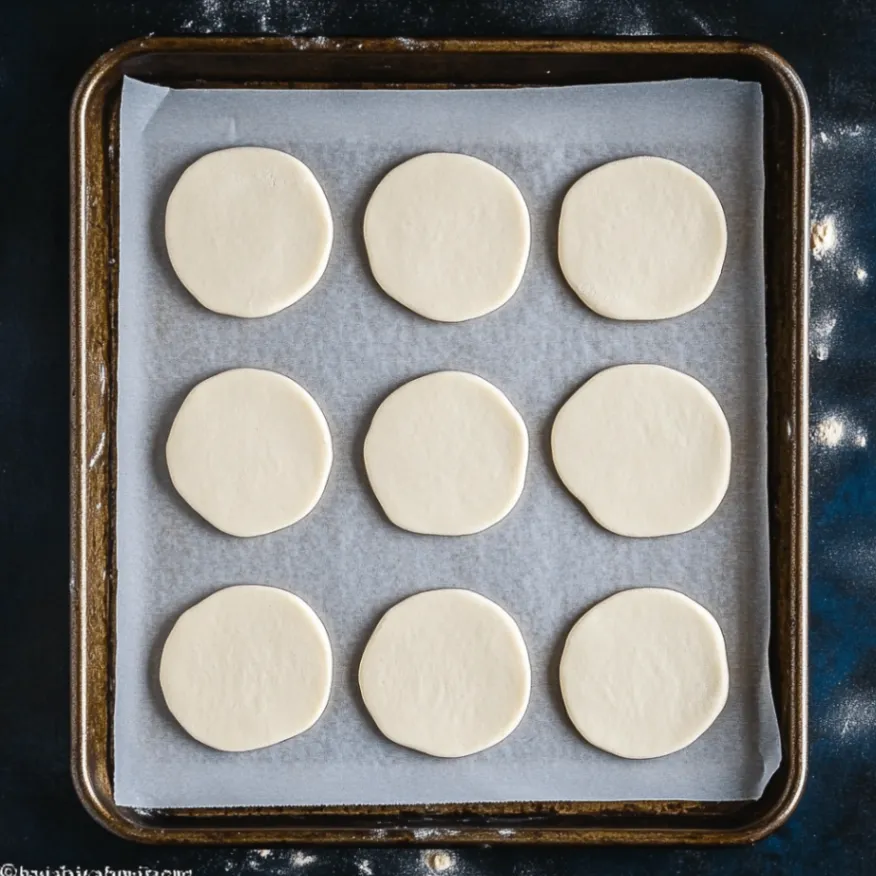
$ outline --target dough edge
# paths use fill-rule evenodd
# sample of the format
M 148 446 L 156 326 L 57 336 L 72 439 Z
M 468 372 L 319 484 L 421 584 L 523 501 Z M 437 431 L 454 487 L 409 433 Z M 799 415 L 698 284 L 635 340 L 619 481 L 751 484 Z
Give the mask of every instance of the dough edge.
M 481 318 L 498 310 L 510 301 L 519 290 L 528 265 L 532 246 L 532 218 L 527 204 L 518 185 L 508 174 L 489 162 L 475 156 L 459 152 L 436 151 L 420 153 L 397 164 L 384 174 L 372 192 L 367 204 L 363 220 L 363 235 L 368 263 L 373 279 L 384 293 L 403 307 L 426 319 L 445 324 L 458 324 Z M 372 206 L 382 184 L 396 171 L 420 159 L 446 156 L 463 158 L 476 163 L 504 180 L 509 190 L 525 218 L 526 236 L 526 244 L 524 253 L 509 292 L 499 303 L 491 307 L 481 308 L 464 317 L 453 319 L 425 313 L 423 308 L 402 300 L 387 289 L 379 277 L 373 261 L 369 240 L 369 220 L 374 222 Z
M 475 755 L 492 748 L 506 740 L 519 726 L 528 711 L 532 693 L 532 668 L 528 649 L 523 634 L 514 618 L 500 605 L 487 597 L 467 588 L 437 588 L 412 594 L 396 602 L 383 614 L 369 637 L 359 662 L 357 681 L 361 698 L 367 712 L 381 734 L 395 744 L 403 748 L 446 760 L 455 760 Z M 486 608 L 511 634 L 524 658 L 526 695 L 517 711 L 500 735 L 488 744 L 472 751 L 460 754 L 445 754 L 426 746 L 415 747 L 402 741 L 389 731 L 369 707 L 363 683 L 363 669 L 370 646 L 396 609 L 408 602 L 426 594 L 464 594 L 463 598 L 470 599 L 480 607 Z
M 557 240 L 557 255 L 561 273 L 568 285 L 585 306 L 603 318 L 628 322 L 656 322 L 679 317 L 695 310 L 706 302 L 714 292 L 725 264 L 728 239 L 726 215 L 723 205 L 711 185 L 701 176 L 681 162 L 659 156 L 647 155 L 635 155 L 605 162 L 580 175 L 567 190 L 561 206 Z M 567 218 L 567 199 L 578 185 L 593 174 L 601 174 L 629 162 L 642 162 L 642 160 L 672 165 L 694 180 L 699 188 L 706 193 L 707 199 L 717 207 L 716 215 L 720 217 L 723 241 L 722 253 L 705 292 L 700 295 L 690 299 L 691 303 L 682 309 L 677 308 L 658 316 L 619 315 L 590 296 L 580 283 L 574 283 L 570 278 L 565 267 L 567 263 L 563 253 L 564 247 L 562 229 L 564 218 Z
M 236 538 L 255 538 L 275 533 L 298 523 L 314 511 L 324 495 L 334 463 L 334 448 L 331 432 L 326 417 L 320 406 L 309 392 L 301 384 L 284 374 L 269 369 L 246 367 L 223 370 L 200 381 L 190 389 L 174 416 L 165 445 L 165 464 L 173 487 L 179 497 L 183 499 L 187 506 L 216 530 Z M 179 417 L 189 399 L 202 387 L 229 374 L 242 372 L 264 375 L 271 375 L 270 379 L 280 378 L 290 383 L 305 405 L 314 416 L 314 420 L 325 442 L 327 458 L 324 476 L 309 508 L 295 519 L 264 532 L 233 532 L 216 524 L 213 519 L 194 504 L 174 476 L 174 468 L 168 452 L 173 434 Z
M 719 623 L 712 613 L 694 599 L 679 591 L 663 587 L 635 587 L 622 590 L 598 601 L 580 615 L 566 635 L 560 660 L 559 675 L 561 695 L 566 715 L 582 738 L 589 744 L 598 749 L 627 760 L 653 760 L 674 754 L 685 749 L 707 732 L 714 724 L 725 708 L 729 694 L 729 668 L 725 637 Z M 653 755 L 633 755 L 622 753 L 609 745 L 593 741 L 574 718 L 567 704 L 568 671 L 564 671 L 564 662 L 569 645 L 576 631 L 592 611 L 603 608 L 614 600 L 621 599 L 644 591 L 662 594 L 692 609 L 705 623 L 713 635 L 715 643 L 719 645 L 724 659 L 720 661 L 721 673 L 721 690 L 711 710 L 711 717 L 698 723 L 697 728 L 689 733 L 684 742 L 668 751 Z
M 221 315 L 244 319 L 260 319 L 275 315 L 298 302 L 313 290 L 324 274 L 329 261 L 334 242 L 335 229 L 331 208 L 324 189 L 310 167 L 295 156 L 281 149 L 259 146 L 234 146 L 210 151 L 192 161 L 178 177 L 165 206 L 163 230 L 166 251 L 175 277 L 192 297 L 207 310 Z M 321 218 L 326 224 L 327 239 L 324 249 L 307 282 L 280 307 L 269 307 L 253 313 L 246 313 L 241 309 L 220 309 L 208 302 L 203 295 L 196 292 L 183 276 L 174 257 L 175 243 L 172 247 L 168 226 L 171 207 L 187 174 L 203 161 L 222 154 L 245 151 L 249 152 L 274 153 L 290 160 L 305 180 L 317 203 Z
M 214 591 L 190 606 L 178 615 L 162 646 L 158 674 L 160 687 L 164 704 L 178 725 L 187 735 L 211 749 L 231 754 L 262 750 L 277 745 L 301 735 L 314 727 L 323 716 L 330 700 L 332 686 L 334 679 L 334 658 L 330 640 L 323 621 L 312 607 L 302 598 L 296 594 L 282 588 L 268 585 L 244 584 L 222 587 Z M 169 702 L 165 690 L 165 652 L 181 621 L 188 616 L 190 622 L 199 608 L 212 599 L 222 599 L 228 590 L 240 591 L 242 589 L 280 594 L 298 609 L 311 624 L 322 647 L 325 660 L 328 679 L 321 702 L 314 708 L 314 716 L 309 724 L 291 735 L 268 744 L 245 748 L 235 748 L 219 747 L 213 742 L 207 741 L 199 734 L 192 732 L 182 721 Z
M 370 490 L 385 516 L 393 525 L 402 530 L 413 534 L 446 538 L 458 538 L 481 533 L 499 524 L 515 509 L 523 494 L 529 467 L 530 442 L 528 430 L 523 417 L 503 391 L 486 379 L 472 372 L 448 369 L 430 372 L 408 380 L 395 388 L 383 398 L 373 415 L 364 441 L 362 454 Z M 374 486 L 374 482 L 368 460 L 368 447 L 373 428 L 385 403 L 397 393 L 421 381 L 444 375 L 449 376 L 462 376 L 485 386 L 491 395 L 513 418 L 523 437 L 524 443 L 524 465 L 514 495 L 501 515 L 491 522 L 475 530 L 467 530 L 459 532 L 436 533 L 420 529 L 413 529 L 397 521 L 383 504 Z
M 640 539 L 653 538 L 662 538 L 685 534 L 699 528 L 713 516 L 724 501 L 729 488 L 732 469 L 732 454 L 733 444 L 726 415 L 717 399 L 710 389 L 691 375 L 668 366 L 651 363 L 626 363 L 601 369 L 586 380 L 566 398 L 555 415 L 551 430 L 551 460 L 554 470 L 568 492 L 579 502 L 598 525 L 607 531 L 623 537 Z M 706 404 L 717 414 L 724 427 L 724 432 L 730 451 L 731 457 L 722 481 L 723 486 L 702 518 L 686 528 L 657 534 L 642 534 L 626 531 L 614 524 L 609 525 L 598 511 L 594 511 L 581 495 L 568 483 L 556 461 L 556 452 L 555 436 L 558 423 L 566 406 L 593 381 L 598 380 L 601 376 L 629 368 L 648 368 L 670 373 L 674 376 L 679 376 L 689 383 Z

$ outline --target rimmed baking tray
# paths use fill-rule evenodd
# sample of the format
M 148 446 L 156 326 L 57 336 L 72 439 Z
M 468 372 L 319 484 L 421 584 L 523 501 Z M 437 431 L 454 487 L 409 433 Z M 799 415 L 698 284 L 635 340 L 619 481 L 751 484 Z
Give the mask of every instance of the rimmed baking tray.
M 779 826 L 793 810 L 803 788 L 806 754 L 806 622 L 808 109 L 801 84 L 784 61 L 763 47 L 732 42 L 622 41 L 350 40 L 210 37 L 206 38 L 153 38 L 126 44 L 102 57 L 85 76 L 74 99 L 72 125 L 71 350 L 73 373 L 72 440 L 72 546 L 73 776 L 84 804 L 101 823 L 125 837 L 154 842 L 579 842 L 724 843 L 753 841 Z M 112 788 L 115 568 L 115 440 L 118 272 L 118 115 L 122 76 L 174 87 L 484 87 L 648 81 L 703 77 L 757 81 L 763 87 L 766 183 L 765 234 L 769 403 L 768 416 L 772 617 L 771 670 L 782 741 L 782 764 L 758 801 L 726 803 L 677 801 L 521 803 L 377 807 L 284 807 L 143 811 L 115 805 Z

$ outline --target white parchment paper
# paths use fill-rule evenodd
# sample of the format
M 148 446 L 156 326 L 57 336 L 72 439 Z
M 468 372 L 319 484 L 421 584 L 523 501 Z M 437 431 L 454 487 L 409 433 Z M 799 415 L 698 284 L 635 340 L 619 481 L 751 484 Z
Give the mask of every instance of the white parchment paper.
M 122 97 L 118 405 L 118 577 L 115 724 L 115 796 L 118 803 L 140 807 L 656 799 L 741 800 L 758 797 L 781 758 L 768 671 L 769 588 L 766 469 L 766 373 L 763 254 L 762 102 L 759 86 L 727 80 L 479 91 L 274 91 L 170 90 L 127 80 Z M 549 431 L 555 413 L 572 391 L 601 368 L 628 362 L 656 362 L 690 373 L 712 390 L 727 414 L 733 441 L 732 478 L 726 499 L 708 523 L 686 535 L 646 540 L 626 539 L 600 529 L 560 484 L 549 461 Z M 608 594 L 633 586 L 677 587 L 713 612 L 726 635 L 731 678 L 728 705 L 711 730 L 683 752 L 651 761 L 629 761 L 598 751 L 579 738 L 564 714 L 555 675 L 564 635 L 583 611 Z M 533 671 L 532 699 L 523 722 L 504 744 L 459 760 L 434 759 L 399 747 L 382 738 L 360 704 L 355 679 L 360 651 L 381 613 L 400 599 L 425 588 L 469 586 L 499 603 L 517 619 L 529 648 Z M 320 614 L 331 637 L 337 667 L 329 706 L 317 725 L 299 738 L 243 755 L 216 752 L 188 738 L 166 711 L 156 677 L 162 641 L 179 613 L 219 587 L 241 583 L 272 584 L 298 593 Z M 164 209 L 169 193 L 185 166 L 208 151 L 236 145 L 263 145 L 289 151 L 309 165 L 327 192 L 337 230 L 328 269 L 314 291 L 279 315 L 253 321 L 216 315 L 199 306 L 172 274 L 163 240 Z M 563 282 L 556 261 L 556 228 L 562 196 L 578 175 L 602 163 L 640 153 L 677 159 L 706 178 L 725 206 L 729 236 L 726 265 L 713 297 L 693 313 L 672 320 L 639 324 L 606 320 L 589 311 Z M 432 323 L 402 308 L 376 287 L 365 261 L 360 227 L 367 198 L 384 173 L 409 156 L 434 150 L 464 151 L 493 163 L 516 180 L 531 211 L 533 238 L 530 262 L 519 291 L 505 307 L 486 317 L 460 325 Z M 257 539 L 238 539 L 214 531 L 175 495 L 165 469 L 164 446 L 173 415 L 189 390 L 208 375 L 244 365 L 288 374 L 310 391 L 324 410 L 332 432 L 336 459 L 325 495 L 312 514 L 292 528 Z M 522 413 L 532 440 L 525 494 L 508 518 L 483 534 L 460 538 L 417 537 L 386 521 L 367 485 L 361 460 L 364 435 L 376 405 L 402 382 L 437 369 L 467 369 L 498 385 Z

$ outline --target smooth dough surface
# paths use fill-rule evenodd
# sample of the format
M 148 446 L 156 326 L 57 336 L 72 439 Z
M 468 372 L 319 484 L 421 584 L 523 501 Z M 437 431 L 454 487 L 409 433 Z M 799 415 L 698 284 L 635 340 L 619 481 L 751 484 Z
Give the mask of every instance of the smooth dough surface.
M 364 458 L 370 485 L 389 519 L 399 527 L 420 534 L 455 536 L 477 533 L 497 523 L 510 512 L 523 492 L 528 456 L 528 435 L 521 416 L 500 390 L 482 378 L 466 372 L 446 371 L 433 373 L 406 383 L 387 397 L 376 411 L 364 443 Z
M 489 748 L 507 737 L 518 725 L 528 706 L 531 676 L 527 650 L 518 626 L 506 611 L 488 599 L 467 589 L 446 589 L 423 592 L 406 599 L 389 610 L 379 622 L 366 647 L 359 667 L 359 683 L 365 706 L 383 734 L 400 745 L 440 757 L 461 757 Z
M 235 369 L 214 376 L 197 385 L 186 398 L 172 424 L 166 447 L 166 460 L 173 485 L 189 505 L 216 528 L 231 535 L 247 537 L 267 534 L 295 523 L 311 511 L 323 493 L 332 463 L 331 437 L 324 415 L 310 394 L 290 378 L 267 370 Z
M 728 488 L 731 463 L 731 439 L 726 417 L 713 395 L 694 378 L 663 366 L 634 364 L 605 369 L 586 382 L 559 410 L 551 433 L 552 452 L 556 470 L 569 491 L 580 500 L 598 523 L 617 534 L 634 537 L 648 537 L 684 533 L 702 524 L 718 508 Z
M 241 317 L 262 317 L 278 312 L 303 297 L 318 282 L 327 265 L 333 234 L 331 213 L 325 194 L 310 169 L 295 157 L 277 150 L 255 147 L 237 147 L 207 154 L 190 165 L 179 179 L 168 200 L 165 217 L 166 244 L 171 263 L 181 282 L 202 305 L 216 312 Z
M 530 248 L 530 224 L 528 211 L 520 191 L 510 178 L 492 165 L 470 156 L 450 153 L 430 153 L 410 159 L 389 172 L 377 186 L 367 206 L 364 223 L 366 249 L 374 278 L 387 294 L 416 313 L 437 321 L 458 322 L 481 316 L 499 308 L 514 294 L 522 279 Z
M 644 156 L 610 162 L 586 174 L 573 185 L 563 201 L 558 236 L 560 266 L 569 284 L 587 306 L 603 316 L 624 320 L 655 320 L 677 316 L 696 308 L 710 296 L 718 280 L 726 254 L 727 234 L 725 215 L 717 195 L 705 180 L 681 164 L 662 158 Z
M 289 592 L 272 587 L 249 585 L 223 588 L 181 614 L 165 642 L 160 663 L 160 685 L 169 709 L 187 733 L 206 745 L 224 751 L 246 751 L 269 746 L 302 733 L 318 721 L 328 702 L 332 671 L 332 656 L 328 636 L 320 619 L 304 601 Z
M 689 745 L 710 727 L 725 705 L 728 693 L 728 666 L 723 634 L 714 617 L 702 606 L 678 592 L 665 589 L 631 589 L 611 596 L 586 612 L 569 632 L 560 663 L 560 680 L 563 699 L 570 718 L 583 737 L 597 747 L 626 758 L 652 758 L 670 754 Z

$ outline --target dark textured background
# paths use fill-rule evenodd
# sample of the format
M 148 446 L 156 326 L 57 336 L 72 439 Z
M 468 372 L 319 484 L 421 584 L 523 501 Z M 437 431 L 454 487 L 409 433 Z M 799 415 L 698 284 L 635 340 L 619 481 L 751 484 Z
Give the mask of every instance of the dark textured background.
M 457 36 L 620 35 L 738 36 L 765 42 L 790 59 L 808 88 L 813 118 L 813 217 L 835 220 L 839 244 L 812 269 L 811 766 L 807 791 L 798 812 L 780 832 L 752 848 L 719 850 L 625 849 L 454 849 L 451 876 L 483 874 L 834 873 L 838 876 L 876 873 L 876 696 L 876 545 L 871 541 L 876 514 L 876 402 L 876 312 L 871 303 L 876 287 L 876 173 L 871 173 L 876 121 L 876 5 L 858 0 L 699 0 L 598 0 L 497 0 L 446 4 L 408 0 L 175 0 L 18 0 L 0 6 L 0 437 L 0 859 L 25 867 L 182 868 L 194 875 L 283 874 L 428 874 L 422 850 L 343 850 L 159 849 L 123 843 L 92 822 L 76 800 L 68 771 L 68 321 L 67 276 L 68 206 L 67 119 L 72 90 L 91 60 L 116 43 L 149 33 L 262 32 L 361 35 Z

